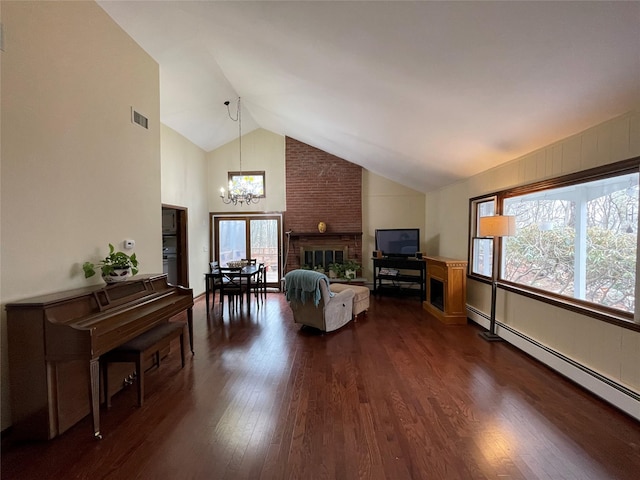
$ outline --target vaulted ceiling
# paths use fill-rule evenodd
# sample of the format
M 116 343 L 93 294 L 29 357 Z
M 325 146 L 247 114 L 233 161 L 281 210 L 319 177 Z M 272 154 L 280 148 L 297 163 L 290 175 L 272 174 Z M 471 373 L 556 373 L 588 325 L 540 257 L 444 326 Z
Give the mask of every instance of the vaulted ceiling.
M 187 1 L 98 1 L 99 5 L 160 65 L 161 121 L 208 152 L 238 137 L 237 124 L 230 120 L 223 102 L 242 96 L 243 133 L 262 128 L 300 140 L 423 193 L 465 178 L 611 118 L 640 107 L 640 2 L 499 2 L 301 1 L 297 2 Z

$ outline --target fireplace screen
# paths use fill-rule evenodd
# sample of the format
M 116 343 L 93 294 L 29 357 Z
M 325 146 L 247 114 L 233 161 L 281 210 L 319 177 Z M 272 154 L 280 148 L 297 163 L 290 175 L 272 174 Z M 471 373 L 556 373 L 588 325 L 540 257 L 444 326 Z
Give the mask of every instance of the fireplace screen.
M 344 263 L 347 259 L 348 251 L 348 247 L 343 247 L 339 246 L 335 247 L 327 246 L 320 246 L 316 247 L 301 247 L 301 265 L 305 268 L 309 268 L 317 270 L 322 269 L 328 271 L 330 263 Z
M 430 278 L 430 285 L 429 283 L 430 290 L 429 301 L 431 305 L 444 312 L 444 286 L 443 282 L 434 278 Z

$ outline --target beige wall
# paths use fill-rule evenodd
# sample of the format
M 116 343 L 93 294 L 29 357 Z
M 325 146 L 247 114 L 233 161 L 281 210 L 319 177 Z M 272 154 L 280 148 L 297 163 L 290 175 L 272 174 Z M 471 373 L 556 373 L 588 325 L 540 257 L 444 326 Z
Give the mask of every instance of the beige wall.
M 430 247 L 443 256 L 467 259 L 469 198 L 507 188 L 578 171 L 617 161 L 640 156 L 640 113 L 636 112 L 624 115 L 466 180 L 427 195 L 427 228 Z M 498 290 L 497 319 L 536 341 L 629 388 L 640 393 L 640 333 L 619 327 L 512 293 Z M 469 279 L 467 299 L 469 306 L 488 314 L 490 307 L 490 285 Z M 639 418 L 640 407 L 636 407 Z
M 214 212 L 283 212 L 286 208 L 285 183 L 285 137 L 263 129 L 258 129 L 242 136 L 242 171 L 265 171 L 265 181 L 266 197 L 256 204 L 240 206 L 227 205 L 223 204 L 220 198 L 220 187 L 227 189 L 228 183 L 228 171 L 239 171 L 239 147 L 236 139 L 210 152 L 207 157 L 209 166 L 209 211 Z
M 206 153 L 184 137 L 165 125 L 161 125 L 161 195 L 163 204 L 187 208 L 189 271 L 189 285 L 194 291 L 194 297 L 204 292 L 204 273 L 208 272 L 209 252 L 209 231 L 208 227 L 209 219 L 207 201 L 208 196 L 207 167 Z
M 363 274 L 371 283 L 373 278 L 373 266 L 370 260 L 372 252 L 375 248 L 375 229 L 380 228 L 420 228 L 421 249 L 426 251 L 425 220 L 425 194 L 399 184 L 363 169 L 362 190 L 363 232 Z
M 427 194 L 426 199 L 426 248 L 428 254 L 460 259 L 466 259 L 466 252 L 468 241 L 467 235 L 468 227 L 468 202 L 469 196 L 468 185 L 464 182 L 460 182 L 445 189 L 446 195 Z
M 0 254 L 2 258 L 0 299 L 2 314 L 2 430 L 10 425 L 5 303 L 39 294 L 103 282 L 100 278 L 85 280 L 81 273 L 81 262 L 105 256 L 108 242 L 120 245 L 126 237 L 136 240 L 135 250 L 143 273 L 162 271 L 161 240 L 159 85 L 158 65 L 113 22 L 101 8 L 92 2 L 20 2 L 2 1 L 5 48 L 0 54 L 2 63 L 1 228 Z M 149 118 L 149 131 L 131 123 L 131 105 Z

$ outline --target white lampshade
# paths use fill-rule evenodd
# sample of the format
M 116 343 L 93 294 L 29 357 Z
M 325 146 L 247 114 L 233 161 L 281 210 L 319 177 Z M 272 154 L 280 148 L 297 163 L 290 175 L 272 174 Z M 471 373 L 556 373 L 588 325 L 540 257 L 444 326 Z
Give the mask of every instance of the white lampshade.
M 479 237 L 496 237 L 511 236 L 515 235 L 516 229 L 516 216 L 504 216 L 498 215 L 496 216 L 486 216 L 480 217 L 479 226 Z

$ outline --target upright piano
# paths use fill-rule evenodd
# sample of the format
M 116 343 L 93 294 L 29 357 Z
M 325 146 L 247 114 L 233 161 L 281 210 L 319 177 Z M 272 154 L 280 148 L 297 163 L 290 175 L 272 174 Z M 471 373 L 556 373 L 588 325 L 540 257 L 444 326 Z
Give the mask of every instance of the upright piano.
M 166 274 L 139 275 L 127 281 L 105 286 L 89 287 L 26 299 L 6 305 L 12 418 L 13 430 L 20 438 L 50 439 L 62 433 L 88 414 L 92 415 L 94 436 L 101 439 L 99 410 L 100 402 L 99 359 L 101 355 L 186 310 L 191 350 L 193 354 L 193 293 L 191 289 L 168 284 Z

